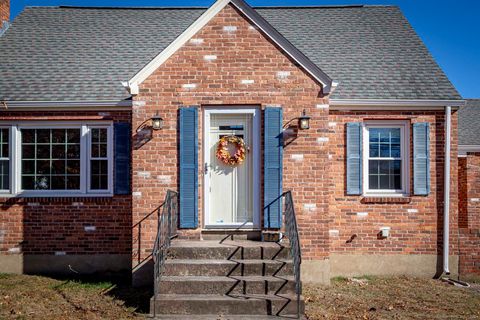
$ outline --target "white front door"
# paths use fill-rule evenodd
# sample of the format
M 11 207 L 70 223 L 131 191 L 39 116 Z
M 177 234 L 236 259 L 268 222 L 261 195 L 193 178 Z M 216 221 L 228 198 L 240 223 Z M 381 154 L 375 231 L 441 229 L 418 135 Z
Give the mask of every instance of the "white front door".
M 218 109 L 205 111 L 205 164 L 204 168 L 205 178 L 205 228 L 236 228 L 241 227 L 250 228 L 258 226 L 258 202 L 255 195 L 259 191 L 257 186 L 258 178 L 254 176 L 258 164 L 256 151 L 258 140 L 254 133 L 258 131 L 256 109 L 233 109 L 226 110 Z M 216 157 L 218 142 L 220 138 L 233 135 L 240 137 L 244 140 L 247 150 L 245 162 L 235 166 L 226 165 Z M 229 151 L 233 154 L 235 150 L 234 146 L 229 146 Z

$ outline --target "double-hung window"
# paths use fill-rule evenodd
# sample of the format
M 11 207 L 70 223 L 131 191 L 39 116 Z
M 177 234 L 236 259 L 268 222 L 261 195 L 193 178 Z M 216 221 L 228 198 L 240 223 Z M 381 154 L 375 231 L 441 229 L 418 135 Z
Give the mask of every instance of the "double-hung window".
M 366 122 L 364 126 L 364 139 L 363 143 L 364 159 L 364 193 L 367 195 L 381 195 L 404 194 L 408 194 L 408 127 L 407 122 L 399 121 L 387 121 L 383 122 Z
M 95 123 L 73 122 L 20 122 L 12 125 L 0 127 L 0 190 L 14 195 L 51 196 L 56 196 L 82 194 L 112 194 L 113 153 L 112 136 L 112 126 L 110 122 Z
M 10 128 L 6 127 L 0 127 L 0 192 L 4 193 L 9 191 L 10 187 Z

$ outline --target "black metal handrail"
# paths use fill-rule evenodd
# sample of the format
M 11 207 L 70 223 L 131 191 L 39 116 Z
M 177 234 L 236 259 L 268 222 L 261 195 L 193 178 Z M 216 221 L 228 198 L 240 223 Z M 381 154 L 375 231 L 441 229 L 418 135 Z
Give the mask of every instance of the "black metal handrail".
M 177 192 L 172 190 L 168 190 L 165 199 L 164 204 L 158 210 L 158 220 L 157 233 L 152 254 L 154 263 L 154 283 L 153 316 L 156 316 L 156 307 L 155 303 L 159 290 L 160 282 L 164 268 L 167 252 L 171 244 L 171 240 L 177 236 L 178 201 L 179 197 Z
M 297 318 L 300 318 L 300 300 L 302 288 L 300 277 L 300 268 L 302 260 L 301 255 L 300 238 L 299 240 L 298 227 L 295 212 L 293 199 L 291 191 L 288 191 L 283 194 L 284 202 L 284 215 L 285 223 L 286 235 L 289 241 L 290 249 L 291 254 L 293 262 L 295 283 L 295 290 L 297 297 Z

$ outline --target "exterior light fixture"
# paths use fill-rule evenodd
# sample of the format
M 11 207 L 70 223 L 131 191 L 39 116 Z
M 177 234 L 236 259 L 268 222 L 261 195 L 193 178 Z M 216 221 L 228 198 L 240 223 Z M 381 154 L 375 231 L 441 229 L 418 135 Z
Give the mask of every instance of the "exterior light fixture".
M 157 114 L 151 118 L 152 123 L 152 127 L 154 130 L 158 130 L 162 129 L 163 125 L 163 119 Z
M 300 130 L 308 130 L 310 127 L 310 117 L 306 115 L 306 111 L 304 109 L 302 114 L 298 119 L 298 126 Z

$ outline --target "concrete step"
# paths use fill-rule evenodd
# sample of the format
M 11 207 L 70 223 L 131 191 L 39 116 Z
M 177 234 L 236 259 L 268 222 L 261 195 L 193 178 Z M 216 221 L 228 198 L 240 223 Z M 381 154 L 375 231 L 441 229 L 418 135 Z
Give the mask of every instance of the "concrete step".
M 213 319 L 219 319 L 218 315 L 253 315 L 257 316 L 262 315 L 295 315 L 297 311 L 296 295 L 232 295 L 228 296 L 224 295 L 161 295 L 155 296 L 155 305 L 152 297 L 151 302 L 151 311 L 155 306 L 156 314 L 160 315 L 214 315 Z M 304 304 L 303 299 L 300 300 L 301 315 L 304 313 Z
M 270 260 L 279 259 L 290 259 L 289 248 L 279 244 L 271 242 L 249 241 L 235 241 L 227 240 L 222 242 L 218 241 L 200 241 L 174 240 L 168 252 L 168 257 L 172 259 L 211 259 L 215 260 L 250 259 Z
M 295 291 L 295 283 L 293 277 L 252 276 L 231 276 L 227 277 L 203 276 L 163 276 L 159 285 L 159 294 L 196 294 L 200 295 L 209 294 L 227 295 L 234 294 L 293 294 Z
M 188 315 L 188 320 L 272 320 L 276 320 L 289 319 L 287 320 L 297 319 L 296 315 L 282 315 L 278 316 L 260 315 L 224 315 L 206 314 L 204 315 Z M 157 315 L 152 319 L 163 320 L 185 320 L 187 316 L 183 315 Z M 304 316 L 301 316 L 300 319 L 304 320 L 308 319 Z
M 231 230 L 211 229 L 206 230 L 202 230 L 202 240 L 215 240 L 219 241 L 224 240 L 247 240 L 260 241 L 262 237 L 261 230 L 247 230 L 243 229 L 239 230 Z
M 165 262 L 164 276 L 169 276 L 274 276 L 293 275 L 293 265 L 291 260 L 225 260 L 203 259 L 196 260 L 186 259 L 170 259 Z

